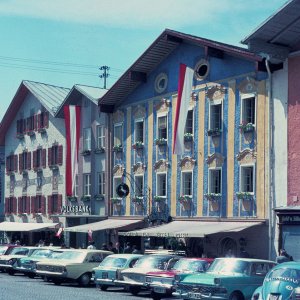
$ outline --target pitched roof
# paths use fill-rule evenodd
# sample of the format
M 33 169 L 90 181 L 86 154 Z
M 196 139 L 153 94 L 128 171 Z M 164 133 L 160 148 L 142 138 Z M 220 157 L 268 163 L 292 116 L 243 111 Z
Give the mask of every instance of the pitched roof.
M 56 114 L 57 117 L 63 117 L 63 106 L 67 104 L 71 104 L 76 105 L 83 95 L 95 104 L 98 105 L 98 101 L 107 91 L 106 89 L 102 89 L 97 87 L 92 87 L 90 86 L 75 84 L 63 101 L 57 111 Z
M 244 48 L 239 47 L 187 34 L 168 29 L 166 29 L 161 34 L 119 79 L 107 92 L 100 100 L 99 103 L 101 110 L 105 106 L 112 106 L 126 98 L 126 96 L 132 92 L 141 82 L 145 81 L 146 77 L 151 71 L 183 42 L 204 47 L 208 53 L 214 52 L 221 54 L 225 52 L 231 55 L 246 58 L 244 59 L 255 61 L 262 61 L 262 58 L 254 53 Z
M 8 129 L 15 117 L 19 109 L 26 97 L 28 93 L 30 93 L 35 96 L 38 101 L 53 115 L 54 115 L 57 109 L 61 104 L 70 90 L 70 89 L 37 82 L 29 81 L 25 80 L 21 82 L 21 83 L 5 114 L 1 122 L 0 127 L 0 145 L 4 145 L 5 141 L 5 136 Z

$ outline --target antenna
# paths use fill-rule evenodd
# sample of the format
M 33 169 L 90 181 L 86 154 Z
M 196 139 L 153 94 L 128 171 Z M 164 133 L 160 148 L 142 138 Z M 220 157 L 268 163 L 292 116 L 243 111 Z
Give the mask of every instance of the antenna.
M 108 70 L 109 72 L 110 67 L 106 66 L 102 66 L 98 69 L 104 72 L 98 76 L 101 78 L 104 78 L 104 84 L 103 88 L 106 89 L 106 79 L 107 79 L 109 75 Z

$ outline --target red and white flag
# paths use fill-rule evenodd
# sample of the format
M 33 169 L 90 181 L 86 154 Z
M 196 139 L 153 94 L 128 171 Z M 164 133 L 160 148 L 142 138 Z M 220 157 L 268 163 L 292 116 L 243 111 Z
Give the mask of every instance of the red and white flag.
M 193 82 L 194 70 L 188 67 L 184 64 L 180 64 L 179 78 L 178 83 L 178 96 L 175 117 L 174 131 L 173 148 L 173 154 L 182 155 L 184 152 L 184 134 L 186 121 L 187 117 L 190 98 L 192 90 Z
M 75 193 L 75 188 L 76 176 L 78 173 L 78 153 L 79 149 L 80 129 L 80 106 L 65 106 L 64 109 L 65 122 L 66 132 L 66 196 L 73 196 Z
M 56 232 L 56 237 L 60 238 L 63 231 L 63 229 L 61 226 L 58 230 L 57 234 Z
M 91 229 L 89 229 L 88 232 L 88 240 L 89 242 L 93 241 L 92 234 L 93 233 Z

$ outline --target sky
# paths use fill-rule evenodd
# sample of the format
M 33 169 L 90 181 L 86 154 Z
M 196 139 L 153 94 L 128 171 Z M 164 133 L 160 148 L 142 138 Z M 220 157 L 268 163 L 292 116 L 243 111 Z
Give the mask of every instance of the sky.
M 75 84 L 80 84 L 104 88 L 104 81 L 99 76 L 104 72 L 98 69 L 102 66 L 109 66 L 109 76 L 107 80 L 107 88 L 111 87 L 114 83 L 139 57 L 166 28 L 234 45 L 241 46 L 240 41 L 248 35 L 285 4 L 286 0 L 182 0 L 29 0 L 0 0 L 0 119 L 1 121 L 22 80 L 29 80 L 64 87 L 70 88 Z

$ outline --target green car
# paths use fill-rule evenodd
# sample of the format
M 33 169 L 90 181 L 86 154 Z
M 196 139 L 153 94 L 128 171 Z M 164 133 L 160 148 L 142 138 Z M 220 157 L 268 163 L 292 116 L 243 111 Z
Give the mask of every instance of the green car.
M 268 271 L 274 267 L 276 263 L 272 261 L 246 258 L 217 258 L 208 269 L 206 273 L 188 275 L 176 284 L 176 290 L 172 295 L 181 299 L 194 299 L 233 300 L 250 300 L 252 295 L 256 288 L 262 285 L 264 278 Z

